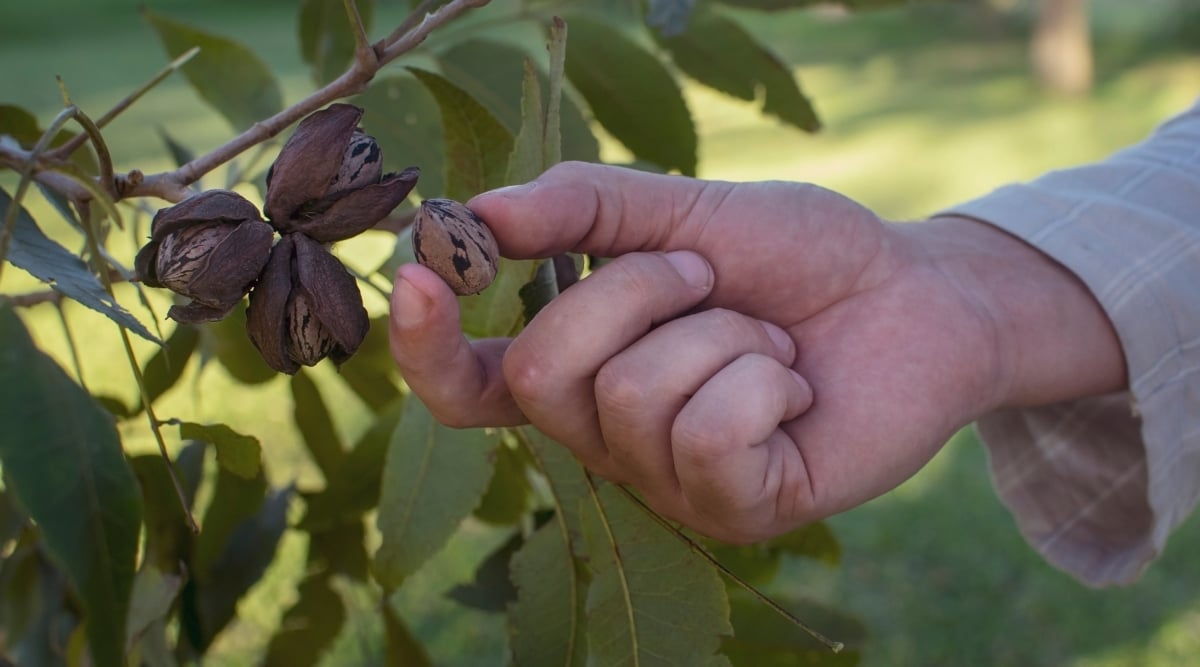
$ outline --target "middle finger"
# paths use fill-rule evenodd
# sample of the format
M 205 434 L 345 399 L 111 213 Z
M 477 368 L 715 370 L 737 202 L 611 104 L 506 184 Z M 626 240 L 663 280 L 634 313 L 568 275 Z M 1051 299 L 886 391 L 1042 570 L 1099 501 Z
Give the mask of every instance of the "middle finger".
M 686 250 L 667 253 L 630 253 L 613 260 L 545 306 L 508 348 L 502 365 L 512 395 L 529 421 L 550 437 L 567 446 L 589 469 L 617 481 L 599 426 L 593 386 L 597 372 L 605 362 L 651 330 L 657 324 L 695 306 L 711 291 L 714 279 L 710 265 L 699 255 Z

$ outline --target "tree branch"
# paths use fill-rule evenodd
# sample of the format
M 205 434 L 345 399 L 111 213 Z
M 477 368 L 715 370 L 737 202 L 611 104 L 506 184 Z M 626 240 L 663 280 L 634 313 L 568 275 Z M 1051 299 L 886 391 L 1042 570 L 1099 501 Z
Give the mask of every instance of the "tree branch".
M 301 119 L 332 102 L 361 92 L 384 66 L 421 44 L 431 32 L 468 11 L 489 4 L 490 0 L 452 0 L 431 13 L 426 10 L 431 2 L 424 3 L 392 34 L 374 43 L 371 48 L 374 58 L 356 58 L 350 68 L 336 79 L 308 96 L 271 117 L 258 122 L 230 141 L 172 171 L 143 175 L 137 171 L 115 176 L 119 198 L 140 197 L 157 197 L 170 202 L 179 202 L 191 194 L 188 186 L 245 151 L 276 136 Z M 28 165 L 26 151 L 16 151 L 0 146 L 0 159 L 7 164 L 15 157 L 17 162 Z M 61 179 L 42 179 L 43 183 L 54 187 Z M 71 194 L 81 194 L 81 200 L 90 195 L 79 193 L 77 186 L 70 190 Z M 110 112 L 101 119 L 106 120 L 115 114 Z M 348 5 L 353 5 L 352 0 L 346 0 Z

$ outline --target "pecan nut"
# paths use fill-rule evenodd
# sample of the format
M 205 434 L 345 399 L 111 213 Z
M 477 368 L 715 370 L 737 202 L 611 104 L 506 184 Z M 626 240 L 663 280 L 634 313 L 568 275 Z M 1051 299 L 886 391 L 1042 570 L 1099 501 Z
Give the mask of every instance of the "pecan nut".
M 426 199 L 421 205 L 414 222 L 412 237 L 414 254 L 418 262 L 436 272 L 458 295 L 470 295 L 480 293 L 492 283 L 498 273 L 499 250 L 494 235 L 479 216 L 463 204 L 449 199 Z
M 178 322 L 195 323 L 219 320 L 229 313 L 251 287 L 268 260 L 274 235 L 272 228 L 264 222 L 253 204 L 236 193 L 225 190 L 210 190 L 193 196 L 176 205 L 157 211 L 151 226 L 151 241 L 136 254 L 135 265 L 137 279 L 151 287 L 164 287 L 193 300 L 189 304 L 172 306 L 167 315 Z

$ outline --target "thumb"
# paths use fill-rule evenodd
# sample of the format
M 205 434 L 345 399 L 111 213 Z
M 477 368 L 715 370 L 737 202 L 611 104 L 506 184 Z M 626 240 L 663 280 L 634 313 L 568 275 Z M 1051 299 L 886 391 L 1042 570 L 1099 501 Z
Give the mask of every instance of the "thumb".
M 486 192 L 475 197 L 467 204 L 491 227 L 503 255 L 514 258 L 540 258 L 571 251 L 611 257 L 634 251 L 662 251 L 691 248 L 695 234 L 689 232 L 700 227 L 705 218 L 703 205 L 706 200 L 716 205 L 733 185 L 684 177 L 652 174 L 619 167 L 578 162 L 558 164 L 530 183 Z

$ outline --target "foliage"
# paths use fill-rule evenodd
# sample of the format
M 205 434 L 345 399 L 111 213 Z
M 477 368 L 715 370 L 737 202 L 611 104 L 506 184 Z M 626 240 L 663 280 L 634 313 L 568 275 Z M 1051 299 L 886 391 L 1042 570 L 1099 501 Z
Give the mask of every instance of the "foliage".
M 471 517 L 510 528 L 511 538 L 483 563 L 473 586 L 449 593 L 463 604 L 507 614 L 512 659 L 517 665 L 766 664 L 791 646 L 815 664 L 854 664 L 857 652 L 815 651 L 803 631 L 725 586 L 749 586 L 741 577 L 723 582 L 713 551 L 752 580 L 766 581 L 788 554 L 837 561 L 837 542 L 819 525 L 770 544 L 736 550 L 701 543 L 653 515 L 629 493 L 590 477 L 562 448 L 531 429 L 455 430 L 438 425 L 391 369 L 384 318 L 373 319 L 367 339 L 337 377 L 365 406 L 371 422 L 349 447 L 342 442 L 316 374 L 301 370 L 290 382 L 296 426 L 323 482 L 310 488 L 269 484 L 270 456 L 255 437 L 220 423 L 197 424 L 194 415 L 159 416 L 154 403 L 178 387 L 190 363 L 217 364 L 246 386 L 274 377 L 245 338 L 243 308 L 219 323 L 145 326 L 158 320 L 162 297 L 138 289 L 139 307 L 117 303 L 112 283 L 131 280 L 114 230 L 146 238 L 146 209 L 132 204 L 140 197 L 184 198 L 201 177 L 287 128 L 308 110 L 346 97 L 366 110 L 363 125 L 383 146 L 389 170 L 418 162 L 420 196 L 466 199 L 482 190 L 531 179 L 562 159 L 599 161 L 598 127 L 625 145 L 640 168 L 694 174 L 698 138 L 678 82 L 683 75 L 742 100 L 761 100 L 763 113 L 806 132 L 820 124 L 791 72 L 724 10 L 726 5 L 773 11 L 812 3 L 657 0 L 648 5 L 537 0 L 484 2 L 423 3 L 401 29 L 371 45 L 372 1 L 304 0 L 298 3 L 298 47 L 316 85 L 312 97 L 286 108 L 275 75 L 249 47 L 151 11 L 143 15 L 173 63 L 128 98 L 132 104 L 178 68 L 206 104 L 241 135 L 201 157 L 163 131 L 164 146 L 180 168 L 163 174 L 115 173 L 102 128 L 120 109 L 94 120 L 64 98 L 64 111 L 45 127 L 19 107 L 0 106 L 0 164 L 20 175 L 15 192 L 0 191 L 0 259 L 37 277 L 52 291 L 0 296 L 0 643 L 0 658 L 33 665 L 92 664 L 172 665 L 198 660 L 235 618 L 238 602 L 270 566 L 285 530 L 304 533 L 308 545 L 306 573 L 266 654 L 267 664 L 312 665 L 341 635 L 347 616 L 338 581 L 369 583 L 378 596 L 389 664 L 427 664 L 428 656 L 387 600 Z M 77 367 L 74 378 L 43 351 L 16 309 L 74 300 L 105 315 L 119 328 L 140 397 L 134 406 L 89 391 Z M 554 263 L 506 262 L 487 293 L 462 299 L 464 329 L 472 336 L 512 336 L 555 292 Z M 87 242 L 74 253 L 24 206 L 33 185 Z M 123 452 L 122 426 L 147 419 L 162 455 Z M 401 231 L 394 256 L 359 282 L 378 287 L 408 252 Z M 242 162 L 228 185 L 262 187 L 262 167 Z M 500 34 L 517 23 L 541 29 L 543 39 L 520 46 Z M 818 614 L 852 643 L 861 639 L 853 621 L 825 609 Z M 127 331 L 161 346 L 139 363 Z M 401 230 L 409 205 L 402 205 L 381 227 Z M 462 30 L 433 30 L 462 14 Z M 376 77 L 382 62 L 400 61 Z

